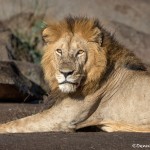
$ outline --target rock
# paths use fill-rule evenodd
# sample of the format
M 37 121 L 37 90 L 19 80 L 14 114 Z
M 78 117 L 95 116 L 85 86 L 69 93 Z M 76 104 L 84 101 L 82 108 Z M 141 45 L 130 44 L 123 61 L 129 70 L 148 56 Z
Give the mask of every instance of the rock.
M 42 150 L 42 149 L 46 150 L 51 148 L 53 150 L 58 150 L 62 149 L 69 150 L 75 150 L 79 149 L 86 150 L 90 149 L 93 150 L 105 150 L 109 149 L 114 150 L 133 150 L 137 146 L 138 148 L 138 144 L 143 145 L 148 145 L 150 137 L 150 134 L 144 133 L 135 133 L 115 132 L 111 133 L 99 132 L 92 132 L 89 130 L 87 130 L 91 132 L 89 132 L 84 133 L 85 129 L 84 132 L 82 129 L 82 132 L 72 133 L 55 132 L 39 133 L 29 133 L 23 134 L 25 133 L 13 134 L 0 134 L 0 148 L 6 150 L 4 149 L 11 150 L 13 149 L 18 150 Z M 0 119 L 0 123 L 4 123 L 10 121 L 23 117 L 34 114 L 41 111 L 43 107 L 43 104 L 10 104 L 6 104 L 2 103 L 4 104 L 0 104 L 1 115 Z
M 9 53 L 7 48 L 9 41 L 11 33 L 10 29 L 9 29 L 6 27 L 4 25 L 1 21 L 0 23 L 0 59 L 1 61 L 8 60 L 9 60 Z
M 0 137 L 0 142 L 1 150 L 53 150 L 129 150 L 140 149 L 149 150 L 150 134 L 144 133 L 133 133 L 117 132 L 109 133 L 101 132 L 91 133 L 93 132 L 85 133 L 83 132 L 79 133 L 75 133 L 55 132 L 45 132 L 41 133 L 30 133 L 24 134 L 26 133 L 12 134 L 1 134 Z
M 28 47 L 23 51 L 24 45 L 22 48 L 21 46 L 23 45 L 20 40 L 19 43 L 12 31 L 5 24 L 5 23 L 0 22 L 0 35 L 1 33 L 0 40 L 0 54 L 1 52 L 0 59 L 0 99 L 4 101 L 8 100 L 23 101 L 29 101 L 34 99 L 37 100 L 42 99 L 42 95 L 46 92 L 44 92 L 47 88 L 43 78 L 43 73 L 41 68 L 40 65 L 31 63 L 24 61 L 32 61 L 30 56 L 26 51 Z M 20 54 L 17 48 L 16 50 L 15 44 L 19 45 L 21 47 L 20 52 Z M 23 62 L 19 61 L 15 61 L 18 60 L 24 60 Z
M 139 58 L 143 60 L 144 63 L 149 64 L 150 64 L 150 58 L 149 60 L 150 54 L 150 34 L 147 34 L 143 32 L 135 30 L 135 29 L 131 27 L 121 23 L 117 22 L 114 22 L 113 20 L 112 25 L 115 27 L 113 27 L 115 31 L 114 32 L 115 37 L 120 43 L 134 52 Z
M 9 19 L 4 21 L 0 23 L 0 34 L 2 35 L 0 38 L 0 44 L 3 43 L 4 47 L 3 49 L 1 48 L 2 53 L 6 53 L 7 50 L 7 56 L 10 56 L 6 58 L 4 57 L 0 57 L 0 60 L 6 60 L 10 59 L 22 61 L 35 63 L 39 63 L 41 56 L 42 43 L 41 30 L 42 23 L 41 21 L 42 15 L 34 16 L 34 14 L 32 13 L 21 13 L 19 14 L 14 16 Z
M 31 115 L 35 114 L 41 111 L 42 111 L 43 107 L 43 104 L 35 104 L 19 103 L 0 103 L 0 117 L 1 115 L 0 120 L 0 124 L 3 123 L 4 123 L 14 120 L 25 117 Z
M 28 62 L 15 61 L 15 63 L 19 69 L 22 74 L 27 78 L 33 82 L 40 86 L 46 91 L 48 91 L 48 86 L 45 82 L 43 75 L 43 72 L 41 66 L 37 64 L 35 64 Z
M 150 21 L 150 11 L 149 6 L 150 2 L 146 0 L 140 1 L 142 0 L 125 0 L 114 0 L 116 1 L 108 0 L 103 1 L 101 0 L 97 0 L 93 1 L 87 0 L 86 2 L 81 0 L 72 1 L 66 0 L 62 1 L 56 0 L 51 0 L 50 4 L 47 0 L 39 0 L 37 6 L 41 10 L 35 9 L 35 5 L 34 1 L 26 0 L 28 1 L 20 1 L 20 3 L 16 3 L 9 1 L 2 0 L 0 7 L 0 10 L 7 10 L 7 15 L 3 15 L 6 13 L 0 13 L 0 20 L 4 20 L 0 24 L 0 54 L 0 60 L 10 61 L 15 60 L 15 64 L 19 69 L 22 74 L 28 79 L 40 86 L 44 89 L 47 89 L 43 80 L 42 72 L 39 65 L 30 64 L 26 62 L 28 61 L 33 62 L 33 59 L 27 51 L 27 49 L 35 46 L 41 49 L 42 45 L 41 36 L 39 30 L 36 34 L 36 36 L 34 34 L 35 29 L 33 25 L 37 19 L 41 20 L 44 16 L 40 14 L 45 14 L 45 19 L 49 22 L 52 20 L 57 20 L 61 19 L 71 13 L 71 15 L 86 15 L 90 17 L 97 17 L 101 21 L 103 26 L 114 34 L 118 41 L 134 52 L 138 57 L 142 59 L 144 63 L 150 65 L 150 28 L 149 29 Z M 36 43 L 36 44 L 26 46 L 24 42 L 16 37 L 14 32 L 21 33 L 26 33 L 27 37 L 31 38 L 33 36 L 31 43 Z M 37 42 L 36 37 L 40 40 Z M 19 45 L 17 50 L 16 45 Z M 23 61 L 25 62 L 19 62 L 18 60 Z M 57 13 L 61 11 L 61 13 Z M 65 9 L 62 8 L 65 7 Z
M 12 99 L 11 100 L 21 101 L 24 102 L 34 100 L 41 100 L 43 95 L 45 94 L 44 90 L 38 85 L 26 78 L 20 71 L 17 66 L 15 62 L 12 61 L 11 63 L 10 61 L 8 62 L 0 61 L 0 99 L 4 101 Z
M 95 0 L 94 1 L 88 0 L 77 0 L 73 1 L 67 0 L 60 1 L 62 0 L 38 0 L 37 4 L 35 1 L 27 0 L 25 1 L 21 0 L 20 3 L 8 0 L 1 0 L 0 10 L 5 13 L 0 13 L 0 20 L 5 20 L 9 18 L 22 12 L 32 12 L 36 15 L 41 13 L 46 15 L 47 19 L 61 19 L 66 16 L 70 14 L 75 15 L 82 15 L 86 16 L 97 17 L 104 22 L 108 23 L 108 21 L 116 21 L 131 27 L 139 31 L 150 34 L 150 27 L 149 29 L 150 21 L 150 11 L 149 7 L 150 5 L 150 1 L 148 0 Z

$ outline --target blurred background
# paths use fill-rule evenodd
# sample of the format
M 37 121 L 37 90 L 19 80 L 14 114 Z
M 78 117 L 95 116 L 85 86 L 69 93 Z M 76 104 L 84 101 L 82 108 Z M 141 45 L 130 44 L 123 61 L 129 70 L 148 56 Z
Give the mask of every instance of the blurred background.
M 40 66 L 40 62 L 42 54 L 42 45 L 41 32 L 44 25 L 44 21 L 49 22 L 53 20 L 59 20 L 69 15 L 78 16 L 84 16 L 98 18 L 103 26 L 114 35 L 122 45 L 124 45 L 131 50 L 148 65 L 150 65 L 150 0 L 0 0 L 0 102 L 27 102 L 38 103 L 43 100 L 43 95 L 46 95 L 48 89 L 43 79 L 43 74 Z

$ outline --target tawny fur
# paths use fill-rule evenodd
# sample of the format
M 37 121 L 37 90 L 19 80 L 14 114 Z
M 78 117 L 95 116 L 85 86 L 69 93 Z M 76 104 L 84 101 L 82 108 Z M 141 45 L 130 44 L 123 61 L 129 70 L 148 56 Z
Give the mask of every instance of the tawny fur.
M 48 83 L 51 89 L 50 97 L 54 99 L 55 103 L 52 107 L 38 114 L 0 125 L 0 132 L 3 133 L 32 132 L 63 131 L 72 132 L 83 127 L 95 125 L 108 132 L 118 131 L 135 132 L 150 132 L 150 75 L 141 61 L 131 52 L 123 46 L 118 43 L 111 34 L 107 32 L 104 28 L 100 26 L 98 20 L 79 17 L 69 17 L 59 22 L 50 24 L 49 24 L 43 32 L 43 37 L 45 41 L 44 52 L 42 60 L 42 66 L 44 71 L 45 79 Z M 65 79 L 62 72 L 69 72 L 69 74 Z M 66 80 L 67 83 L 62 82 Z

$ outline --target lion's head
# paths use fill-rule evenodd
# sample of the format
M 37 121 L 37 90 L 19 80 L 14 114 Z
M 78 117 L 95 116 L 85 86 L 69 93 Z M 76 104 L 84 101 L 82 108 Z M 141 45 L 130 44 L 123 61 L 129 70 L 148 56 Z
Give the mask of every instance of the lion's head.
M 70 93 L 75 92 L 80 90 L 77 89 L 83 90 L 88 89 L 88 87 L 92 88 L 96 88 L 98 83 L 106 65 L 105 50 L 101 47 L 102 41 L 102 36 L 101 29 L 97 20 L 84 18 L 75 18 L 69 17 L 59 22 L 50 24 L 47 27 L 43 32 L 43 37 L 46 43 L 44 47 L 44 54 L 42 60 L 42 65 L 44 72 L 46 81 L 47 81 L 52 89 L 59 87 L 60 90 L 65 93 Z

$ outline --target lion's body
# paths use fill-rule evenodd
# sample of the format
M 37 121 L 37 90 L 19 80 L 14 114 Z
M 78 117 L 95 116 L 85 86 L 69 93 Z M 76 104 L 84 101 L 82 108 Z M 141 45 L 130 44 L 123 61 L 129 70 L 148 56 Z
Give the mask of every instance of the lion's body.
M 69 18 L 57 23 L 49 25 L 43 32 L 43 35 L 47 43 L 42 61 L 42 65 L 44 72 L 46 81 L 48 82 L 52 90 L 52 97 L 56 102 L 52 107 L 38 114 L 0 125 L 0 132 L 6 133 L 7 132 L 31 132 L 54 131 L 74 131 L 79 128 L 96 125 L 106 132 L 119 131 L 150 132 L 150 75 L 139 59 L 134 56 L 134 54 L 116 42 L 112 36 L 100 26 L 96 20 L 84 18 Z

